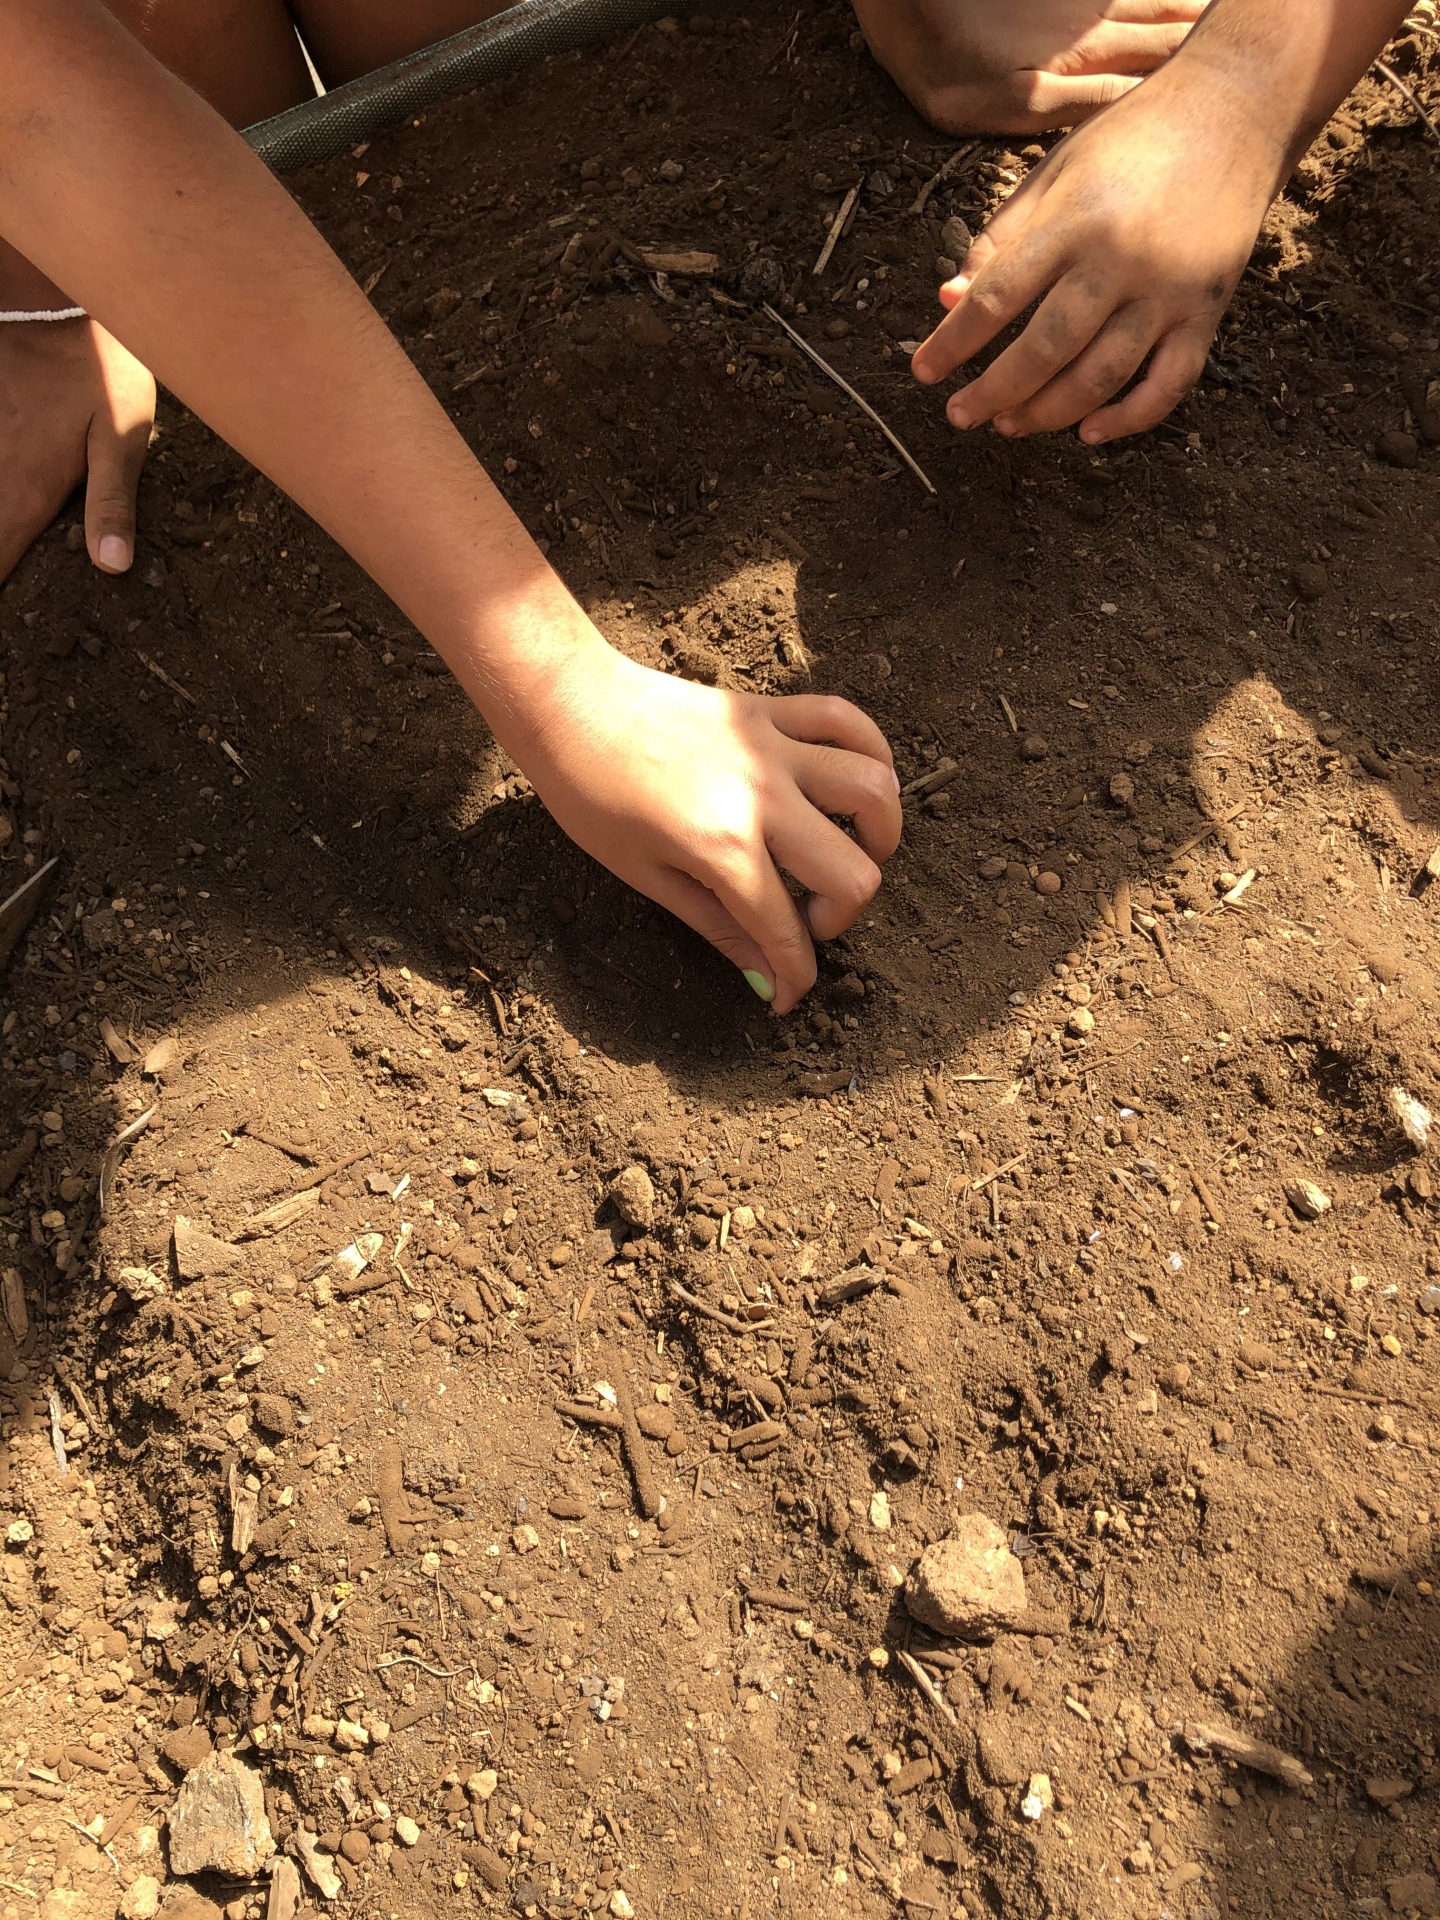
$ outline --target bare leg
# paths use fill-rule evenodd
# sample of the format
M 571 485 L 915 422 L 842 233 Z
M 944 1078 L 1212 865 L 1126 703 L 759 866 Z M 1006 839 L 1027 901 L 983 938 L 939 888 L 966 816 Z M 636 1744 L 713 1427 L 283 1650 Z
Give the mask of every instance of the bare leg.
M 353 79 L 501 12 L 513 0 L 291 0 L 292 10 L 317 69 L 327 87 Z
M 153 420 L 154 384 L 147 370 L 94 322 L 81 320 L 0 324 L 0 469 L 8 478 L 0 494 L 0 580 L 83 481 L 86 487 L 86 536 L 91 560 L 108 572 L 124 572 L 133 559 L 136 490 Z M 313 95 L 313 87 L 284 0 L 107 0 L 111 10 L 160 61 L 184 79 L 233 123 L 245 125 Z M 0 310 L 56 310 L 72 304 L 66 294 L 7 243 L 0 241 Z
M 1205 0 L 854 0 L 856 16 L 874 56 L 925 118 L 948 132 L 1034 132 L 1077 124 L 1130 89 L 1172 54 L 1204 10 Z
M 282 0 L 137 0 L 105 0 L 108 7 L 159 62 L 193 88 L 235 126 L 246 126 L 313 95 L 314 91 L 294 29 Z

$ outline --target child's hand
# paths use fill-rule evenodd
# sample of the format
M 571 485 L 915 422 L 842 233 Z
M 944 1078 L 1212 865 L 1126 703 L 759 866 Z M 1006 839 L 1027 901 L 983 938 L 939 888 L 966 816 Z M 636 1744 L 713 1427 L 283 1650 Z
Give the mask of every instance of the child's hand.
M 855 14 L 873 54 L 929 123 L 951 133 L 1020 133 L 1075 125 L 1131 89 L 1175 52 L 1203 11 L 1205 0 L 1022 0 L 864 0 L 855 0 Z
M 621 878 L 665 906 L 718 947 L 782 1013 L 793 1007 L 817 977 L 812 941 L 833 938 L 852 924 L 880 886 L 880 866 L 900 841 L 901 809 L 888 746 L 876 725 L 849 702 L 829 696 L 762 697 L 718 690 L 652 671 L 604 645 L 580 648 L 556 669 L 539 726 L 531 716 L 511 748 L 563 830 Z M 858 845 L 828 817 L 831 813 L 852 819 Z M 798 901 L 782 880 L 782 870 L 807 890 Z
M 81 482 L 86 483 L 85 524 L 87 549 L 94 564 L 110 574 L 128 570 L 134 555 L 136 494 L 154 417 L 155 384 L 148 371 L 98 324 L 90 321 L 0 323 L 0 474 L 0 580 L 7 575 Z
M 977 239 L 958 276 L 939 291 L 948 314 L 912 358 L 917 379 L 933 383 L 968 361 L 1032 303 L 1041 302 L 1020 338 L 948 401 L 947 416 L 957 428 L 992 422 L 1010 436 L 1056 430 L 1081 421 L 1081 438 L 1092 445 L 1154 426 L 1186 395 L 1201 373 L 1217 323 L 1241 275 L 1284 169 L 1283 140 L 1221 89 L 1186 80 L 1180 59 L 1069 135 L 1014 195 Z M 1150 356 L 1145 378 L 1117 404 L 1107 404 Z

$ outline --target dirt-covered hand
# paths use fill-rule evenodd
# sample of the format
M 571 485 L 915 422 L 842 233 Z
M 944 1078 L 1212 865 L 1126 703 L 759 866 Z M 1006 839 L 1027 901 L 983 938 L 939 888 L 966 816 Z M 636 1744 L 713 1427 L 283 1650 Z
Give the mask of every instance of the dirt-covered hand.
M 111 574 L 127 571 L 134 557 L 136 494 L 154 417 L 155 384 L 148 371 L 97 323 L 81 321 L 0 323 L 0 474 L 0 580 L 7 576 L 27 548 L 55 517 L 74 488 L 86 484 L 85 542 L 94 565 Z
M 947 315 L 913 356 L 913 372 L 924 383 L 936 382 L 970 360 L 1031 305 L 1040 303 L 1021 335 L 947 403 L 949 421 L 961 429 L 989 422 L 1007 436 L 1057 430 L 1079 422 L 1082 439 L 1093 445 L 1152 427 L 1180 401 L 1198 379 L 1221 314 L 1236 286 L 1285 169 L 1284 142 L 1215 87 L 1183 77 L 1178 60 L 1063 140 L 977 238 L 957 277 L 939 290 Z M 1113 401 L 1148 361 L 1143 380 Z
M 626 882 L 666 907 L 718 947 L 780 1013 L 791 1009 L 817 976 L 813 941 L 833 938 L 850 926 L 881 883 L 880 866 L 900 841 L 901 811 L 890 752 L 878 727 L 849 702 L 829 696 L 758 697 L 699 685 L 649 669 L 602 645 L 577 649 L 546 696 L 543 723 L 530 717 L 511 749 L 563 830 Z M 843 816 L 853 823 L 854 840 L 829 816 Z M 786 874 L 806 890 L 798 900 L 784 882 Z

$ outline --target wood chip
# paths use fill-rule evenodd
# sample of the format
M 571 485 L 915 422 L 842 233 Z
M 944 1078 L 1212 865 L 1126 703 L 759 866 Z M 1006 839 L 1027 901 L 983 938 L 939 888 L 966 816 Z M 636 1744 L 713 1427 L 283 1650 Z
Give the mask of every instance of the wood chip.
M 320 1187 L 317 1185 L 306 1189 L 247 1220 L 237 1234 L 237 1240 L 243 1241 L 267 1236 L 286 1229 L 318 1205 L 321 1197 Z
M 117 1064 L 123 1067 L 132 1064 L 136 1056 L 135 1051 L 121 1035 L 107 1015 L 99 1021 L 99 1032 L 105 1046 Z
M 691 277 L 711 277 L 719 270 L 720 260 L 716 254 L 697 250 L 655 251 L 640 249 L 639 256 L 642 264 L 650 271 Z
M 0 1299 L 3 1303 L 4 1318 L 17 1345 L 22 1344 L 28 1335 L 30 1326 L 22 1276 L 18 1268 L 6 1268 L 0 1280 Z
M 269 1892 L 264 1920 L 295 1920 L 302 1897 L 302 1886 L 299 1873 L 293 1861 L 282 1856 L 272 1866 Z
M 1187 1745 L 1196 1750 L 1209 1750 L 1237 1764 L 1274 1778 L 1295 1790 L 1313 1784 L 1313 1777 L 1299 1760 L 1273 1745 L 1219 1723 L 1192 1721 L 1185 1724 L 1183 1736 Z

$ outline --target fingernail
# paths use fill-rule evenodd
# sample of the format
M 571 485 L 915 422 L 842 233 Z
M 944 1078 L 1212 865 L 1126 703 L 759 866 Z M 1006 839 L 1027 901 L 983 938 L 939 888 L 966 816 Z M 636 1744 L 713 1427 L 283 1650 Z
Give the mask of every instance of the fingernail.
M 895 791 L 897 795 L 901 792 L 901 783 L 897 772 L 892 767 L 892 779 L 894 783 Z
M 968 428 L 972 423 L 971 415 L 964 405 L 958 401 L 952 401 L 947 410 L 948 416 L 952 424 L 958 428 Z
M 97 556 L 99 565 L 109 571 L 118 572 L 128 571 L 132 563 L 132 550 L 129 540 L 114 534 L 103 536 L 99 543 Z
M 993 422 L 995 429 L 1003 435 L 1012 435 L 1015 431 L 1015 422 L 1014 417 L 1008 414 L 1003 414 L 996 417 Z
M 774 1001 L 775 987 L 764 974 L 756 970 L 748 970 L 744 971 L 744 977 L 755 993 L 765 1002 Z

